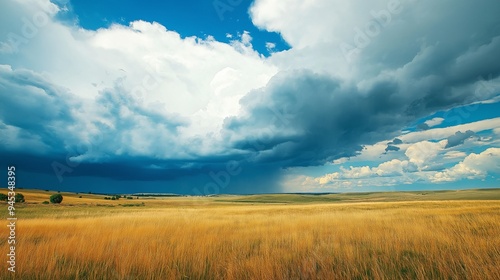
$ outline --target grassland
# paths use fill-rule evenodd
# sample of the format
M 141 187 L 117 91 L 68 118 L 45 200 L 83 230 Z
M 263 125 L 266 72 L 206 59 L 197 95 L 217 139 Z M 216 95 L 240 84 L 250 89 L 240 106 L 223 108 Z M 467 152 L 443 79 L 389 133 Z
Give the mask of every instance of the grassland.
M 0 279 L 500 279 L 500 189 L 439 192 L 373 193 L 363 194 L 222 196 L 206 198 L 168 197 L 170 198 L 103 200 L 105 196 L 63 193 L 64 199 L 62 205 L 43 205 L 52 192 L 28 190 L 18 190 L 26 196 L 27 203 L 17 205 L 17 260 L 15 277 L 8 272 L 6 262 L 0 273 Z M 0 252 L 8 252 L 6 241 L 8 233 L 5 229 L 0 236 Z

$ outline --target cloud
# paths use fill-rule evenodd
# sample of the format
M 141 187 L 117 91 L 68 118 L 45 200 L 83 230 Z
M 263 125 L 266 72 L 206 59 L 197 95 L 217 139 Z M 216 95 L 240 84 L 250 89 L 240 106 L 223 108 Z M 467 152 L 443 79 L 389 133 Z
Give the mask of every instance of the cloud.
M 249 11 L 254 24 L 263 29 L 279 32 L 292 48 L 286 53 L 274 55 L 277 61 L 285 65 L 306 67 L 337 74 L 342 77 L 349 78 L 380 72 L 381 66 L 387 71 L 409 66 L 406 77 L 427 77 L 428 83 L 440 76 L 453 76 L 457 82 L 459 78 L 465 82 L 469 79 L 476 79 L 480 76 L 486 77 L 491 73 L 496 77 L 498 72 L 487 57 L 494 57 L 494 45 L 487 48 L 479 48 L 490 43 L 492 38 L 499 35 L 495 28 L 497 24 L 496 12 L 500 5 L 494 0 L 477 3 L 466 3 L 451 9 L 448 2 L 435 3 L 429 0 L 418 1 L 406 0 L 388 0 L 364 1 L 320 0 L 307 2 L 292 0 L 285 1 L 257 0 Z M 346 59 L 341 49 L 342 43 L 354 46 L 357 54 Z M 481 21 L 470 21 L 461 19 L 470 18 L 470 14 L 482 14 Z M 486 64 L 483 71 L 478 67 L 483 59 Z M 463 32 L 449 34 L 458 27 Z M 473 40 L 463 34 L 476 34 Z M 462 68 L 469 62 L 475 68 Z M 426 14 L 426 20 L 422 21 L 418 15 Z M 460 75 L 475 73 L 466 79 Z M 440 84 L 447 84 L 448 80 L 442 80 Z M 429 90 L 436 86 L 429 84 Z M 463 57 L 456 62 L 456 57 Z M 442 26 L 438 30 L 435 26 Z
M 401 139 L 397 138 L 394 139 L 394 140 L 388 143 L 389 144 L 398 145 L 403 143 L 403 141 Z
M 426 140 L 440 140 L 445 139 L 454 134 L 458 131 L 466 131 L 470 130 L 476 133 L 483 131 L 495 129 L 500 127 L 500 118 L 494 118 L 478 121 L 452 126 L 442 128 L 438 128 L 430 129 L 426 131 L 420 131 L 408 133 L 400 136 L 399 137 L 405 142 L 413 143 Z
M 45 77 L 30 70 L 13 70 L 10 66 L 0 65 L 0 96 L 3 101 L 0 104 L 0 123 L 3 123 L 2 138 L 7 137 L 0 149 L 5 150 L 16 150 L 29 151 L 36 154 L 47 154 L 58 150 L 66 144 L 65 138 L 71 138 L 65 134 L 72 131 L 73 125 L 76 120 L 76 112 L 81 104 L 70 95 L 68 90 L 53 84 Z
M 9 31 L 16 31 L 22 37 L 23 23 L 22 18 L 32 19 L 40 11 L 44 12 L 46 22 L 38 27 L 28 42 L 19 45 L 15 56 L 10 54 L 0 54 L 3 64 L 14 71 L 30 71 L 38 75 L 42 73 L 50 83 L 66 90 L 69 98 L 61 98 L 60 102 L 75 100 L 81 103 L 81 113 L 112 126 L 116 118 L 103 120 L 101 115 L 102 111 L 103 95 L 114 96 L 108 103 L 118 103 L 125 102 L 136 107 L 130 114 L 137 114 L 137 121 L 144 112 L 151 111 L 166 118 L 177 114 L 180 118 L 188 119 L 189 125 L 184 125 L 177 133 L 182 134 L 179 141 L 184 141 L 185 137 L 212 140 L 204 135 L 216 132 L 221 126 L 224 118 L 237 113 L 239 99 L 252 89 L 264 86 L 276 71 L 275 67 L 265 62 L 251 47 L 251 35 L 247 32 L 243 32 L 238 40 L 234 40 L 231 44 L 220 43 L 210 38 L 204 39 L 193 37 L 181 38 L 179 34 L 169 30 L 160 24 L 141 21 L 135 21 L 126 26 L 117 24 L 94 31 L 87 30 L 60 22 L 55 18 L 58 9 L 56 5 L 44 0 L 20 1 L 9 0 L 6 9 L 2 9 L 0 41 L 9 44 Z M 85 120 L 77 120 L 74 125 L 89 128 Z M 213 143 L 204 143 L 200 146 L 213 146 Z M 122 106 L 118 104 L 107 104 L 116 107 Z
M 374 167 L 366 166 L 345 168 L 341 167 L 339 172 L 330 173 L 313 179 L 316 184 L 340 187 L 339 182 L 349 182 L 351 186 L 361 187 L 366 185 L 368 180 L 379 180 L 380 185 L 389 186 L 397 184 L 402 184 L 428 181 L 433 183 L 457 181 L 463 179 L 483 179 L 489 174 L 493 175 L 500 173 L 500 148 L 489 148 L 478 154 L 473 153 L 466 156 L 464 152 L 452 151 L 448 152 L 443 156 L 446 158 L 464 158 L 462 161 L 450 168 L 439 171 L 425 170 L 429 169 L 430 161 L 436 158 L 438 151 L 442 149 L 441 145 L 437 143 L 425 142 L 420 142 L 411 146 L 407 151 L 408 160 L 393 159 L 382 163 Z M 390 180 L 380 180 L 381 177 L 390 177 Z M 308 187 L 314 187 L 314 184 L 309 180 Z M 432 150 L 432 151 L 425 154 L 421 153 Z
M 458 151 L 449 151 L 444 154 L 444 158 L 447 159 L 464 158 L 468 155 L 464 152 Z
M 242 109 L 239 116 L 226 119 L 224 127 L 225 136 L 228 143 L 233 143 L 235 149 L 250 153 L 256 161 L 271 162 L 282 162 L 283 166 L 297 166 L 320 165 L 338 158 L 354 156 L 361 152 L 363 145 L 373 144 L 398 133 L 401 128 L 420 116 L 427 115 L 435 111 L 425 106 L 417 111 L 413 110 L 413 104 L 410 100 L 418 97 L 419 91 L 407 99 L 401 97 L 399 81 L 382 81 L 363 91 L 328 75 L 322 75 L 306 70 L 296 70 L 281 73 L 275 76 L 265 88 L 251 92 L 241 100 Z M 442 138 L 448 137 L 448 129 L 434 130 L 403 135 L 400 140 L 405 141 L 420 135 L 425 139 L 433 139 L 428 135 L 435 136 L 447 132 Z M 492 124 L 497 120 L 488 121 L 465 125 L 469 127 Z M 249 139 L 253 142 L 266 143 L 260 147 L 246 145 Z
M 483 179 L 489 174 L 500 174 L 500 148 L 489 148 L 478 154 L 473 153 L 467 156 L 463 161 L 452 167 L 441 172 L 436 173 L 431 179 L 432 182 L 451 182 L 463 179 Z
M 341 181 L 349 181 L 354 182 L 358 179 L 374 178 L 379 177 L 389 177 L 401 175 L 405 174 L 407 172 L 411 172 L 415 170 L 414 164 L 406 160 L 393 159 L 386 162 L 381 163 L 377 166 L 374 167 L 366 166 L 355 167 L 351 166 L 347 169 L 343 167 L 341 167 L 339 172 L 330 173 L 320 177 L 315 178 L 314 181 L 322 185 L 329 184 Z
M 385 150 L 386 152 L 391 151 L 399 151 L 400 149 L 399 147 L 391 145 L 388 145 L 386 149 Z
M 372 170 L 369 166 L 355 167 L 351 167 L 348 169 L 341 168 L 342 173 L 342 178 L 349 179 L 367 178 L 371 176 L 373 171 Z
M 151 103 L 161 104 L 164 111 L 183 115 L 204 114 L 198 121 L 205 121 L 204 126 L 210 126 L 209 130 L 213 129 L 210 124 L 221 122 L 224 117 L 236 113 L 238 109 L 237 100 L 251 89 L 264 86 L 276 71 L 275 67 L 267 63 L 251 48 L 251 37 L 248 32 L 244 32 L 230 44 L 219 43 L 211 37 L 204 39 L 193 37 L 182 38 L 179 34 L 155 22 L 134 21 L 127 25 L 114 24 L 107 28 L 92 31 L 64 24 L 57 20 L 54 15 L 47 15 L 47 23 L 40 27 L 27 44 L 20 45 L 16 55 L 2 55 L 2 61 L 14 69 L 23 68 L 46 73 L 54 83 L 71 90 L 72 94 L 82 98 L 94 98 L 103 90 L 114 87 L 119 80 L 128 91 L 146 106 Z M 37 11 L 22 1 L 9 0 L 12 10 L 3 10 L 2 16 L 13 10 L 19 12 L 17 17 L 6 16 L 1 19 L 0 41 L 8 42 L 8 32 L 18 26 L 22 29 L 23 23 L 20 19 L 24 17 L 30 19 Z M 231 77 L 227 79 L 224 87 L 212 87 L 212 81 L 228 68 L 232 69 Z M 30 2 L 49 2 L 34 0 Z
M 390 151 L 398 151 L 401 149 L 395 145 L 399 145 L 403 143 L 399 138 L 395 138 L 393 141 L 389 142 L 385 150 L 386 153 Z
M 419 170 L 426 170 L 432 165 L 432 161 L 438 154 L 443 148 L 443 143 L 435 143 L 427 141 L 424 141 L 413 144 L 406 149 L 405 155 L 408 157 L 409 161 L 417 166 Z
M 419 172 L 424 172 L 431 169 L 435 165 L 433 161 L 444 148 L 444 141 L 437 143 L 426 141 L 423 141 L 413 144 L 408 147 L 405 152 L 406 159 L 391 159 L 381 163 L 374 167 L 366 166 L 356 167 L 350 166 L 348 169 L 341 167 L 339 172 L 330 173 L 315 179 L 319 184 L 326 184 L 340 180 L 347 180 L 363 178 L 369 178 L 391 176 L 402 176 L 406 178 L 408 173 Z
M 472 3 L 450 10 L 448 4 L 439 3 L 435 5 L 430 1 L 399 1 L 401 12 L 392 15 L 391 22 L 376 36 L 370 37 L 370 43 L 360 49 L 356 59 L 347 62 L 338 47 L 343 42 L 351 43 L 358 30 L 373 22 L 375 15 L 389 9 L 386 1 L 371 1 L 368 5 L 361 1 L 352 1 L 348 4 L 340 1 L 319 1 L 303 3 L 288 0 L 278 4 L 274 1 L 260 0 L 255 2 L 250 11 L 254 23 L 260 27 L 279 32 L 292 47 L 290 51 L 273 54 L 270 61 L 284 69 L 291 69 L 277 74 L 265 88 L 251 92 L 241 100 L 242 109 L 240 115 L 226 119 L 225 132 L 235 148 L 245 151 L 256 150 L 255 160 L 282 162 L 284 166 L 320 165 L 340 157 L 357 155 L 362 151 L 362 147 L 395 136 L 401 128 L 420 118 L 441 110 L 445 110 L 496 96 L 496 92 L 484 92 L 473 94 L 479 86 L 478 80 L 488 83 L 498 78 L 500 68 L 490 63 L 500 48 L 496 48 L 500 41 L 500 32 L 493 30 L 497 23 L 497 16 L 490 9 L 500 8 L 496 1 L 486 1 L 479 5 Z M 475 34 L 477 30 L 484 30 L 473 40 L 461 35 L 449 36 L 447 28 L 436 29 L 431 26 L 459 26 Z M 283 130 L 265 121 L 275 118 L 274 112 L 288 112 L 289 123 Z M 466 24 L 459 19 L 473 11 L 484 15 L 482 22 Z M 240 140 L 249 138 L 257 142 L 267 142 L 261 149 L 240 145 Z M 417 12 L 429 15 L 428 22 L 422 22 L 415 16 Z M 275 135 L 267 133 L 264 140 L 258 133 L 267 129 L 275 131 Z M 437 118 L 428 122 L 427 126 L 436 125 L 443 120 Z M 297 18 L 308 20 L 309 24 L 303 26 Z M 404 140 L 417 135 L 413 134 L 400 139 Z M 479 61 L 483 61 L 485 66 L 482 70 Z
M 431 119 L 424 122 L 428 127 L 429 128 L 439 125 L 444 121 L 444 118 L 437 117 L 432 119 Z
M 173 180 L 206 174 L 219 170 L 230 160 L 238 160 L 243 166 L 245 158 L 226 147 L 219 132 L 226 117 L 237 114 L 239 107 L 238 100 L 252 89 L 263 87 L 278 70 L 252 49 L 250 33 L 244 32 L 229 44 L 218 42 L 209 36 L 205 39 L 190 37 L 184 38 L 158 23 L 138 20 L 126 25 L 115 24 L 95 31 L 86 30 L 57 20 L 58 7 L 46 0 L 19 1 L 9 0 L 0 13 L 1 70 L 0 83 L 2 100 L 0 116 L 0 131 L 2 135 L 2 150 L 3 160 L 20 163 L 29 171 L 43 172 L 58 178 L 51 166 L 55 161 L 73 171 L 65 173 L 65 177 L 86 176 L 133 180 Z M 273 183 L 277 167 L 259 171 L 261 178 L 269 178 L 269 190 L 279 188 L 279 183 Z M 37 29 L 29 36 L 24 35 L 24 17 Z M 15 47 L 10 40 L 13 31 L 22 39 Z M 41 154 L 36 165 L 28 164 L 28 159 Z M 251 174 L 260 167 L 247 165 L 246 173 Z M 247 190 L 243 180 L 233 179 L 234 183 Z M 25 161 L 13 157 L 15 151 L 23 153 Z M 43 17 L 44 23 L 36 25 L 33 20 Z
M 276 47 L 276 44 L 271 42 L 266 42 L 266 48 L 268 51 L 269 52 L 274 52 Z
M 335 165 L 339 165 L 347 162 L 348 160 L 349 162 L 349 158 L 345 157 L 337 159 L 332 162 Z
M 468 141 L 466 146 L 462 149 L 469 149 L 473 147 L 484 146 L 488 147 L 492 146 L 496 146 L 498 142 L 495 137 L 495 131 L 496 127 L 500 126 L 500 119 L 488 119 L 485 120 L 441 128 L 434 128 L 428 131 L 404 132 L 397 138 L 388 142 L 385 140 L 380 141 L 372 145 L 364 145 L 362 151 L 357 155 L 350 157 L 346 157 L 332 161 L 336 164 L 342 164 L 349 161 L 353 163 L 358 162 L 364 162 L 368 161 L 377 162 L 381 160 L 387 160 L 404 157 L 407 149 L 414 144 L 423 141 L 429 141 L 435 143 L 438 141 L 441 146 L 446 147 L 448 136 L 460 130 L 464 130 L 473 129 L 483 137 L 479 138 L 478 136 L 476 141 Z M 465 157 L 466 153 L 455 151 L 448 151 L 434 161 L 438 163 L 442 161 L 447 162 L 451 159 L 461 157 Z M 393 153 L 388 153 L 388 146 L 396 146 L 399 150 L 394 149 Z M 398 142 L 397 146 L 393 144 Z M 405 139 L 404 143 L 401 139 Z
M 463 144 L 466 139 L 470 138 L 476 134 L 473 131 L 469 130 L 468 130 L 464 133 L 460 132 L 462 131 L 458 131 L 453 135 L 449 136 L 447 139 L 447 143 L 445 147 L 445 148 L 449 148 L 457 146 Z
M 406 115 L 400 106 L 380 101 L 391 99 L 397 92 L 397 85 L 390 82 L 381 83 L 367 92 L 361 92 L 348 85 L 344 85 L 338 80 L 328 75 L 322 75 L 306 70 L 296 70 L 277 74 L 265 88 L 251 92 L 241 100 L 242 110 L 239 116 L 226 119 L 224 128 L 229 143 L 233 143 L 234 148 L 249 152 L 257 150 L 255 161 L 280 161 L 285 166 L 303 166 L 321 164 L 337 158 L 354 155 L 362 150 L 362 144 L 368 144 L 375 140 L 381 140 L 398 127 L 413 118 Z M 246 145 L 248 139 L 265 144 L 258 148 Z M 401 116 L 395 122 L 393 115 Z M 266 130 L 270 132 L 265 135 L 259 135 Z
M 459 180 L 460 176 L 471 179 L 484 179 L 486 174 L 494 172 L 498 167 L 496 158 L 484 160 L 486 154 L 494 157 L 496 148 L 490 148 L 479 156 L 471 153 L 468 157 L 465 152 L 457 150 L 445 150 L 448 140 L 444 139 L 439 142 L 423 141 L 407 144 L 402 144 L 403 153 L 395 153 L 391 155 L 378 156 L 381 152 L 379 147 L 379 153 L 368 157 L 364 154 L 348 159 L 352 162 L 381 162 L 374 166 L 361 166 L 345 168 L 341 166 L 339 171 L 330 173 L 317 177 L 290 178 L 290 180 L 302 182 L 304 188 L 309 191 L 327 188 L 332 189 L 349 189 L 370 186 L 388 187 L 407 184 L 449 182 Z M 373 149 L 382 145 L 383 141 L 371 146 L 366 149 Z M 342 164 L 348 161 L 337 160 L 337 164 Z M 445 168 L 449 164 L 457 165 L 452 168 Z M 481 168 L 471 168 L 480 164 Z M 490 146 L 491 142 L 482 145 Z M 486 168 L 492 170 L 482 172 Z M 482 166 L 482 161 L 487 162 Z M 401 158 L 401 154 L 406 157 Z M 458 163 L 461 159 L 463 162 Z M 491 167 L 483 167 L 487 165 Z
M 339 178 L 340 180 L 340 173 L 338 172 L 334 172 L 336 173 L 325 174 L 325 175 L 315 179 L 315 181 L 321 185 L 329 184 L 329 183 L 337 181 Z

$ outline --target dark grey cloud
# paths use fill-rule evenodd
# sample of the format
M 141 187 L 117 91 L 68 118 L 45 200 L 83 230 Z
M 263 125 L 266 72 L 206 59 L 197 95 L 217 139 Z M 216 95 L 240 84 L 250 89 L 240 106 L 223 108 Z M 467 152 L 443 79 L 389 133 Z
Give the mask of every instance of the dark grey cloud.
M 162 156 L 166 151 L 179 150 L 192 143 L 178 143 L 178 129 L 189 125 L 188 119 L 166 112 L 151 110 L 141 107 L 131 94 L 119 84 L 100 93 L 92 110 L 97 114 L 81 120 L 82 105 L 66 89 L 55 86 L 48 80 L 40 75 L 28 70 L 13 70 L 8 67 L 2 67 L 0 78 L 0 95 L 5 102 L 0 103 L 0 129 L 14 128 L 19 132 L 14 141 L 30 141 L 38 146 L 23 146 L 19 149 L 12 149 L 13 144 L 5 140 L 6 135 L 2 135 L 0 153 L 1 163 L 17 166 L 21 173 L 29 177 L 20 180 L 20 186 L 53 189 L 100 192 L 171 192 L 188 194 L 280 192 L 279 171 L 281 167 L 271 164 L 252 164 L 245 155 L 226 154 L 188 155 L 184 157 L 170 157 Z M 235 176 L 226 176 L 227 162 L 234 162 L 242 170 Z M 143 133 L 151 133 L 143 138 L 144 142 L 134 143 L 134 135 L 144 136 Z M 90 127 L 95 128 L 93 132 L 84 131 Z M 47 148 L 42 151 L 37 149 L 40 145 Z
M 460 131 L 456 132 L 455 134 L 448 137 L 447 139 L 447 143 L 445 147 L 445 148 L 449 148 L 457 146 L 463 144 L 465 140 L 470 138 L 474 136 L 475 134 L 473 131 L 469 130 L 468 130 L 464 133 L 463 133 Z
M 394 140 L 388 143 L 389 145 L 393 144 L 394 145 L 399 145 L 403 143 L 403 141 L 401 139 L 397 138 L 394 139 Z
M 386 153 L 390 151 L 398 151 L 401 149 L 395 145 L 401 145 L 404 142 L 401 139 L 397 138 L 394 139 L 394 140 L 387 143 L 387 148 L 386 146 L 385 153 Z
M 373 38 L 371 43 L 362 53 L 363 71 L 367 74 L 377 73 L 381 68 L 388 69 L 397 69 L 407 66 L 412 68 L 405 72 L 410 77 L 427 77 L 427 79 L 442 79 L 442 84 L 466 84 L 472 82 L 481 76 L 485 77 L 491 74 L 497 77 L 499 69 L 492 58 L 499 55 L 499 39 L 500 22 L 498 18 L 500 3 L 494 0 L 484 0 L 473 2 L 463 1 L 459 3 L 448 0 L 438 2 L 422 0 L 418 1 L 402 1 L 403 8 L 401 13 L 394 17 L 394 21 L 377 37 Z
M 20 69 L 13 70 L 8 66 L 0 65 L 0 97 L 2 101 L 0 103 L 0 121 L 4 124 L 15 128 L 19 130 L 19 134 L 15 141 L 21 142 L 34 140 L 40 142 L 40 146 L 44 146 L 48 150 L 31 150 L 35 147 L 25 146 L 23 150 L 30 150 L 34 153 L 48 153 L 63 149 L 65 145 L 65 138 L 69 138 L 67 128 L 73 125 L 76 121 L 73 110 L 77 110 L 80 105 L 68 92 L 68 90 L 54 85 L 46 78 L 30 70 Z M 4 143 L 3 148 L 8 150 L 10 146 L 16 145 L 19 143 Z
M 109 192 L 122 193 L 145 192 L 169 192 L 183 194 L 194 194 L 201 195 L 227 193 L 268 193 L 281 191 L 279 167 L 271 164 L 254 165 L 243 160 L 237 161 L 233 158 L 211 160 L 207 158 L 188 168 L 184 166 L 190 161 L 157 160 L 146 158 L 123 157 L 112 162 L 89 162 L 73 165 L 66 163 L 66 155 L 34 155 L 30 153 L 10 152 L 0 152 L 2 162 L 7 164 L 16 166 L 18 187 L 83 192 L 105 193 Z M 228 163 L 234 164 L 231 170 L 239 171 L 236 173 L 228 172 Z M 53 167 L 55 162 L 59 164 L 58 175 Z M 6 173 L 0 175 L 0 179 L 6 183 Z
M 304 166 L 321 164 L 328 160 L 354 155 L 362 149 L 362 145 L 378 140 L 400 127 L 401 123 L 393 122 L 394 116 L 403 123 L 410 119 L 399 111 L 399 99 L 396 95 L 398 85 L 393 81 L 384 81 L 377 84 L 368 92 L 360 92 L 354 87 L 344 88 L 340 81 L 328 76 L 305 70 L 279 73 L 266 88 L 250 93 L 240 101 L 248 115 L 226 119 L 225 127 L 228 139 L 250 139 L 254 142 L 265 143 L 259 147 L 244 146 L 239 142 L 233 142 L 234 147 L 252 153 L 253 159 L 258 162 L 282 162 L 284 166 Z M 264 136 L 258 133 L 262 131 L 270 132 Z
M 391 145 L 388 145 L 385 150 L 385 152 L 394 151 L 399 151 L 400 149 L 399 147 Z
M 318 165 L 342 157 L 353 156 L 360 152 L 363 145 L 373 144 L 393 136 L 401 129 L 421 117 L 462 104 L 469 104 L 473 99 L 468 85 L 441 84 L 438 80 L 432 83 L 432 90 L 424 90 L 413 80 L 388 78 L 376 80 L 371 87 L 363 90 L 347 85 L 328 75 L 315 73 L 309 70 L 281 72 L 275 76 L 266 88 L 252 92 L 240 101 L 246 115 L 226 119 L 225 130 L 228 139 L 250 139 L 254 142 L 266 143 L 258 147 L 244 146 L 238 141 L 233 142 L 233 147 L 249 152 L 256 162 L 280 162 L 284 167 Z M 259 135 L 260 131 L 267 131 L 266 135 Z M 422 87 L 429 88 L 427 81 Z

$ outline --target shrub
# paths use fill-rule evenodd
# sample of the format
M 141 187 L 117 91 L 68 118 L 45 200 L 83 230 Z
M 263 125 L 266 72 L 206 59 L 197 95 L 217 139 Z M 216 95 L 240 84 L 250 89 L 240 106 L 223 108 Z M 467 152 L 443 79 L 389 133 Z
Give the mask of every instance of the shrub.
M 2 193 L 0 193 L 0 201 L 7 201 L 8 200 L 8 196 Z
M 81 194 L 79 197 L 80 198 L 82 198 Z
M 133 199 L 133 197 L 129 196 L 125 198 L 129 199 Z
M 63 198 L 64 197 L 60 194 L 54 194 L 50 196 L 50 202 L 52 203 L 56 203 L 58 204 L 62 202 Z
M 49 202 L 47 201 L 43 201 L 42 204 L 49 204 Z
M 24 196 L 20 193 L 16 193 L 15 197 L 15 201 L 16 203 L 19 202 L 25 202 L 25 200 Z
M 116 197 L 114 196 L 110 198 L 112 199 L 110 200 L 116 200 Z
M 142 203 L 133 204 L 135 203 L 132 203 L 128 204 L 124 204 L 120 206 L 127 207 L 132 207 L 136 206 L 138 207 L 145 206 L 144 203 L 140 204 Z

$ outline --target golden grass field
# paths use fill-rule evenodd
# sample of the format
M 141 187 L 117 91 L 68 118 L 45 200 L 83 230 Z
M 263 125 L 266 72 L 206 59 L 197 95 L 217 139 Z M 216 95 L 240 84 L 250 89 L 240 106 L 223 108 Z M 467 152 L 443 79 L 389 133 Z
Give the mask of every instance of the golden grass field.
M 26 203 L 17 205 L 17 224 L 16 273 L 7 272 L 7 263 L 0 272 L 0 279 L 337 279 L 500 279 L 500 189 L 452 192 L 351 194 L 316 196 L 294 195 L 230 196 L 204 198 L 191 198 L 181 197 L 108 201 L 97 195 L 81 195 L 63 193 L 64 199 L 61 205 L 42 205 L 53 192 L 27 190 L 17 190 L 25 195 Z M 0 239 L 0 250 L 6 260 L 8 231 L 3 229 Z M 144 201 L 144 206 L 124 206 L 124 204 L 142 205 Z

